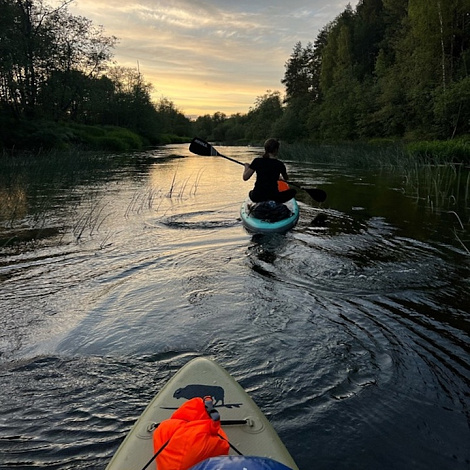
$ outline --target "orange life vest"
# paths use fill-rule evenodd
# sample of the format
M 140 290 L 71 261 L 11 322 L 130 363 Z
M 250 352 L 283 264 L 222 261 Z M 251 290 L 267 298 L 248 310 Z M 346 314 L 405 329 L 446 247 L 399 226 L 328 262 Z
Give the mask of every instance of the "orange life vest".
M 153 436 L 154 449 L 155 453 L 160 452 L 156 458 L 158 470 L 186 470 L 198 463 L 208 458 L 223 455 L 229 455 L 229 445 L 227 436 L 221 428 L 220 419 L 211 417 L 203 399 L 198 397 L 189 400 L 173 413 L 170 419 L 163 421 L 155 430 Z

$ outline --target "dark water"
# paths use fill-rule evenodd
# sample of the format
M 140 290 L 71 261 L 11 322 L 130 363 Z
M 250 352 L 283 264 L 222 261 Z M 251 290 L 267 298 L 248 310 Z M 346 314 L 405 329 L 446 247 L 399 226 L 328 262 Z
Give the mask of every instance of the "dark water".
M 270 419 L 301 469 L 470 469 L 469 391 L 470 373 L 469 337 L 470 257 L 456 238 L 455 215 L 430 209 L 403 191 L 402 176 L 385 172 L 368 172 L 290 163 L 291 178 L 308 185 L 319 185 L 329 193 L 323 208 L 300 193 L 301 219 L 295 230 L 285 235 L 255 236 L 246 233 L 237 219 L 240 204 L 253 183 L 241 181 L 241 167 L 220 158 L 190 156 L 186 146 L 173 146 L 136 157 L 132 164 L 103 176 L 95 173 L 74 185 L 55 180 L 25 188 L 19 182 L 1 187 L 2 211 L 0 262 L 0 370 L 1 374 L 0 459 L 1 469 L 103 469 L 144 406 L 177 370 L 194 356 L 208 356 L 224 366 L 244 387 Z M 225 154 L 248 162 L 256 149 L 220 148 Z M 325 225 L 313 222 L 320 212 L 328 217 Z

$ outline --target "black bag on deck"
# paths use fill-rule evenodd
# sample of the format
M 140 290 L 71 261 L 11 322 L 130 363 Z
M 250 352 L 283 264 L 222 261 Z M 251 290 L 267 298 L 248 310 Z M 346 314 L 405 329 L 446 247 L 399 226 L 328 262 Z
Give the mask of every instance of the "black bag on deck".
M 288 207 L 284 204 L 273 201 L 262 201 L 264 202 L 257 203 L 253 206 L 250 211 L 250 215 L 258 219 L 263 220 L 269 222 L 276 222 L 287 218 L 291 216 L 291 212 Z

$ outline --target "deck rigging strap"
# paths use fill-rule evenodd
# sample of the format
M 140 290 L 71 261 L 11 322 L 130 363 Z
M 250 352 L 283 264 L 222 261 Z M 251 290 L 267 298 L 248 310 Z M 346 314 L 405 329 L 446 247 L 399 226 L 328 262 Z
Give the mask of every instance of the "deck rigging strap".
M 212 400 L 205 400 L 205 406 L 209 416 L 214 420 L 219 420 L 222 425 L 248 425 L 249 421 L 245 419 L 241 420 L 220 420 L 220 416 L 216 409 L 215 409 L 213 405 Z M 165 448 L 169 443 L 171 439 L 171 436 L 158 450 L 141 470 L 146 470 L 150 465 L 158 456 Z M 243 455 L 230 441 L 226 439 L 221 435 L 217 434 L 220 438 L 228 443 L 231 449 L 233 449 L 238 455 L 243 456 Z M 161 423 L 153 423 L 152 426 L 152 431 L 156 430 Z
M 146 470 L 149 466 L 158 456 L 165 448 L 168 444 L 170 442 L 171 438 L 167 440 L 161 447 L 152 457 L 148 462 L 142 469 L 142 470 Z M 158 423 L 155 428 L 155 430 L 158 426 Z
M 288 218 L 292 216 L 292 213 L 288 207 L 284 204 L 269 200 L 261 202 L 255 204 L 249 208 L 249 213 L 252 217 L 272 223 L 280 221 Z

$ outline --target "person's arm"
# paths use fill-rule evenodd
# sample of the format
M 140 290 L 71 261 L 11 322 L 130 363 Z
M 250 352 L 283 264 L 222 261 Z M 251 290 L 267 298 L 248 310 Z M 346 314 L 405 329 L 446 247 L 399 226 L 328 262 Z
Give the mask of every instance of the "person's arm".
M 243 174 L 243 180 L 246 181 L 247 181 L 254 173 L 256 171 L 251 168 L 249 163 L 246 163 L 244 164 L 245 168 Z
M 280 162 L 282 163 L 281 175 L 283 180 L 286 181 L 288 180 L 288 176 L 286 168 L 284 164 L 284 163 Z

